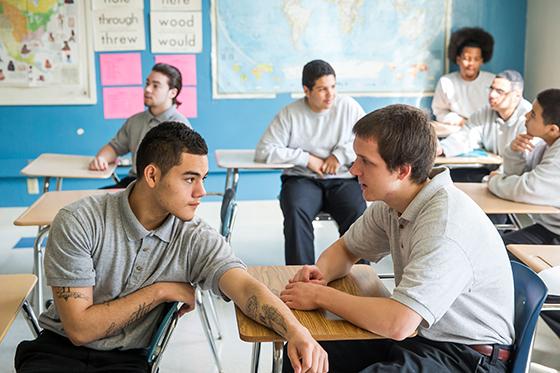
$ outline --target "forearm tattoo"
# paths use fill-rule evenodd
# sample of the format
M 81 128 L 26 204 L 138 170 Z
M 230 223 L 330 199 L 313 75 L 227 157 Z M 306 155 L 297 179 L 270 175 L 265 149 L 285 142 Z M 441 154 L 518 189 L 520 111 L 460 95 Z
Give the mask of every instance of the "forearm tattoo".
M 71 288 L 69 287 L 61 287 L 56 289 L 55 291 L 57 298 L 62 299 L 65 301 L 68 301 L 68 299 L 81 299 L 88 300 L 88 297 L 84 294 L 80 292 L 71 290 Z
M 286 323 L 282 315 L 279 313 L 277 309 L 270 305 L 266 304 L 260 304 L 258 298 L 254 295 L 248 299 L 246 306 L 246 311 L 247 315 L 256 321 L 266 326 L 271 328 L 275 331 L 281 336 L 285 336 L 287 332 L 287 328 Z
M 138 309 L 132 313 L 129 319 L 120 324 L 113 322 L 110 325 L 107 329 L 105 333 L 105 337 L 111 336 L 115 334 L 122 329 L 123 329 L 141 319 L 145 317 L 152 309 L 154 301 L 148 304 L 144 303 L 138 305 Z

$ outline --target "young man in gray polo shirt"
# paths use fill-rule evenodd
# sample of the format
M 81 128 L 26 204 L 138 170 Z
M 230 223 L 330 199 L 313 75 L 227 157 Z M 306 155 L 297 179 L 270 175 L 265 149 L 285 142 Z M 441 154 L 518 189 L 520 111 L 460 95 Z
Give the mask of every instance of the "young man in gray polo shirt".
M 491 222 L 475 203 L 452 184 L 447 168 L 432 168 L 436 150 L 436 136 L 422 110 L 404 105 L 392 105 L 368 114 L 354 126 L 356 159 L 350 171 L 358 177 L 365 199 L 373 202 L 347 232 L 321 255 L 315 266 L 303 266 L 280 296 L 290 308 L 305 310 L 319 308 L 326 309 L 363 328 L 388 338 L 376 341 L 332 342 L 322 344 L 329 353 L 331 372 L 367 371 L 432 372 L 473 372 L 478 368 L 486 372 L 505 372 L 510 348 L 514 338 L 514 294 L 511 268 L 501 239 Z M 387 255 L 392 255 L 396 286 L 391 297 L 387 298 L 353 296 L 324 285 L 333 280 L 345 276 L 359 257 L 377 261 Z M 418 336 L 407 338 L 417 330 Z M 476 233 L 464 227 L 475 227 Z
M 92 170 L 106 170 L 109 164 L 115 162 L 118 156 L 132 153 L 132 164 L 128 175 L 117 184 L 106 188 L 124 188 L 137 178 L 136 162 L 136 152 L 145 134 L 152 128 L 166 121 L 179 121 L 191 128 L 189 121 L 176 108 L 182 104 L 177 99 L 182 87 L 182 77 L 180 71 L 172 65 L 159 63 L 154 65 L 151 72 L 147 78 L 144 90 L 144 104 L 148 109 L 129 118 L 120 129 L 112 140 L 101 148 L 88 167 Z
M 41 372 L 86 371 L 129 372 L 147 371 L 145 351 L 160 318 L 165 302 L 184 301 L 182 313 L 192 310 L 194 303 L 194 286 L 212 290 L 216 294 L 233 300 L 248 316 L 273 329 L 293 344 L 290 354 L 291 363 L 296 370 L 326 372 L 328 368 L 327 355 L 286 306 L 263 285 L 247 274 L 243 263 L 233 255 L 231 248 L 217 232 L 193 214 L 205 193 L 203 182 L 208 172 L 207 146 L 200 135 L 178 122 L 165 122 L 148 132 L 138 149 L 137 164 L 141 177 L 124 191 L 86 198 L 62 209 L 54 220 L 50 232 L 45 259 L 47 282 L 53 288 L 54 302 L 39 318 L 44 330 L 36 340 L 22 342 L 16 350 L 15 365 L 17 372 Z

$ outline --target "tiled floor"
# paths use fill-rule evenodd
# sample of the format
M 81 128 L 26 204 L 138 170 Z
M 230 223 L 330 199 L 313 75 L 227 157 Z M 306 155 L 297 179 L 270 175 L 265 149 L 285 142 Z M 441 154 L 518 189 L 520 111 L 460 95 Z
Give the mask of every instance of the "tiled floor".
M 282 217 L 277 201 L 261 201 L 257 202 L 243 201 L 240 205 L 232 241 L 232 245 L 237 254 L 249 265 L 283 265 L 283 250 Z M 209 347 L 203 332 L 197 310 L 181 318 L 161 363 L 161 372 L 215 372 L 216 370 Z M 11 223 L 24 209 L 0 209 L 0 273 L 29 273 L 32 269 L 32 252 L 30 248 L 12 249 L 21 237 L 30 237 L 36 235 L 36 229 L 15 227 Z M 216 303 L 224 337 L 218 344 L 222 363 L 225 372 L 249 372 L 251 353 L 251 345 L 240 340 L 237 333 L 233 306 L 220 301 Z M 531 372 L 556 372 L 560 367 L 559 340 L 544 324 L 540 322 L 532 360 L 540 365 L 532 364 Z M 17 343 L 22 340 L 32 338 L 24 320 L 19 316 L 0 346 L 0 373 L 13 372 L 13 357 Z M 315 225 L 317 254 L 338 237 L 334 222 L 320 222 Z M 219 205 L 215 201 L 201 204 L 198 214 L 211 224 L 217 227 L 219 222 Z M 269 372 L 271 365 L 271 345 L 263 344 L 259 372 Z M 385 260 L 375 266 L 378 272 L 389 272 L 393 269 L 390 260 Z

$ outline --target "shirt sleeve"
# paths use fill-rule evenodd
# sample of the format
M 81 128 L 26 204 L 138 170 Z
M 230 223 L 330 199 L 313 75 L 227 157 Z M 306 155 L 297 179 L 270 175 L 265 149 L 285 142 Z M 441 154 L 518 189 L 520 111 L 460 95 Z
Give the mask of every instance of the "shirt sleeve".
M 403 274 L 401 280 L 394 290 L 391 298 L 409 307 L 421 316 L 424 320 L 423 325 L 428 328 L 441 319 L 455 301 L 473 282 L 473 274 L 472 267 L 461 247 L 454 241 L 437 237 L 428 237 L 412 243 L 411 256 L 409 263 L 403 270 Z
M 130 136 L 129 132 L 130 124 L 130 120 L 129 118 L 119 130 L 115 136 L 108 144 L 116 151 L 117 155 L 122 155 L 127 154 L 130 150 Z
M 350 227 L 346 233 L 342 237 L 348 250 L 357 257 L 367 259 L 371 261 L 377 262 L 386 256 L 390 254 L 390 249 L 388 236 L 385 230 L 383 222 L 384 209 L 381 202 L 373 202 L 355 222 Z
M 48 285 L 58 287 L 87 287 L 94 286 L 96 273 L 94 267 L 92 256 L 92 236 L 71 212 L 61 209 L 53 221 L 49 233 L 49 238 L 47 242 L 47 247 L 45 251 L 45 272 Z
M 539 163 L 533 168 L 521 174 L 497 175 L 491 178 L 488 183 L 489 190 L 500 198 L 526 203 L 548 205 L 554 200 L 558 200 L 560 196 L 558 192 L 558 184 L 560 165 L 560 157 L 553 152 L 547 152 Z M 536 148 L 533 152 L 537 152 Z
M 210 290 L 228 300 L 221 292 L 219 282 L 223 274 L 229 270 L 235 268 L 239 268 L 246 269 L 245 264 L 238 258 L 234 255 L 231 247 L 219 233 L 212 228 L 206 225 L 202 225 L 193 234 L 190 244 L 192 249 L 189 250 L 188 269 L 188 278 L 191 283 L 198 285 L 205 290 Z
M 432 110 L 437 121 L 450 124 L 457 125 L 461 123 L 464 118 L 458 114 L 451 111 L 451 103 L 449 98 L 447 94 L 444 89 L 444 85 L 451 86 L 451 83 L 449 79 L 445 77 L 441 77 L 436 87 L 433 98 L 432 105 Z M 451 89 L 448 86 L 447 90 Z
M 288 147 L 291 134 L 290 124 L 288 118 L 286 118 L 286 109 L 284 108 L 281 112 L 277 114 L 261 138 L 256 148 L 255 159 L 257 162 L 276 163 L 291 163 L 297 166 L 306 167 L 309 159 L 309 153 L 299 148 L 296 149 Z
M 334 149 L 332 153 L 337 159 L 341 165 L 346 165 L 348 166 L 355 161 L 356 157 L 353 147 L 354 135 L 352 130 L 355 123 L 361 119 L 366 114 L 358 102 L 351 98 L 349 98 L 349 114 L 347 119 L 347 123 L 343 123 L 343 127 L 344 129 L 342 133 L 341 139 Z
M 450 135 L 439 143 L 444 152 L 445 156 L 451 157 L 467 153 L 482 147 L 482 135 L 484 116 L 481 110 L 473 114 L 470 119 L 461 130 Z

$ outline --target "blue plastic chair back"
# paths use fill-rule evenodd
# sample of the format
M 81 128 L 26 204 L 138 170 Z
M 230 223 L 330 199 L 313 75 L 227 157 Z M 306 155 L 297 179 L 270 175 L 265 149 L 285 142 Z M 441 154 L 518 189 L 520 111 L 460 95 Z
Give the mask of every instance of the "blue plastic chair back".
M 515 305 L 515 314 L 514 325 L 516 336 L 514 346 L 514 358 L 511 364 L 511 373 L 523 373 L 527 371 L 532 344 L 537 321 L 548 290 L 544 283 L 531 269 L 520 263 L 515 261 L 511 261 L 514 283 Z
M 157 372 L 160 360 L 178 320 L 178 316 L 179 302 L 166 303 L 162 319 L 157 329 L 153 335 L 151 342 L 147 350 L 147 360 L 152 372 Z
M 225 237 L 228 242 L 230 237 L 236 208 L 235 191 L 231 188 L 227 188 L 223 196 L 220 213 L 221 223 L 221 228 L 220 232 L 223 237 Z

